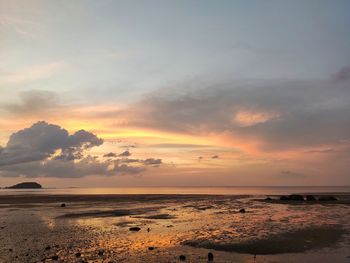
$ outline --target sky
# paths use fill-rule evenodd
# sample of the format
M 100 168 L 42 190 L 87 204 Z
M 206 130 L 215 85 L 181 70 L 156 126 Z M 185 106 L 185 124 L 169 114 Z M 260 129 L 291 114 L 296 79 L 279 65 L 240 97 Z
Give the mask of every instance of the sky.
M 0 0 L 0 187 L 23 181 L 37 181 L 48 187 L 73 186 L 94 187 L 143 186 L 228 186 L 257 185 L 350 185 L 350 2 L 346 0 L 325 1 L 321 0 L 299 1 L 270 0 L 266 1 L 147 0 L 135 1 L 72 1 Z

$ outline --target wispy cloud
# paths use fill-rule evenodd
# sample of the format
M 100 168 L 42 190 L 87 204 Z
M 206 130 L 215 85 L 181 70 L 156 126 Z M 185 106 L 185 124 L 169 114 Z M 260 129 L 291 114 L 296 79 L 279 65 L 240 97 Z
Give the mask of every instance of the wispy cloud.
M 38 33 L 42 33 L 43 29 L 42 25 L 31 20 L 27 19 L 20 18 L 12 15 L 13 16 L 7 15 L 0 15 L 0 30 L 2 31 L 11 30 L 14 32 L 18 35 L 24 37 L 31 37 L 31 38 L 35 37 Z
M 20 69 L 13 72 L 4 72 L 0 74 L 0 84 L 4 86 L 16 84 L 21 84 L 33 81 L 47 78 L 67 67 L 68 64 L 62 61 L 56 61 L 50 63 L 32 66 Z

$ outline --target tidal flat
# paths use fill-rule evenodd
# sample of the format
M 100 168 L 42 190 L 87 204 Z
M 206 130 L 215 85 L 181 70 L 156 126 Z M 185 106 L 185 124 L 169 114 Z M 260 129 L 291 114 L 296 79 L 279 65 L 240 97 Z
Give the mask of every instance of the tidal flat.
M 292 202 L 264 201 L 264 197 L 258 197 L 250 195 L 181 195 L 167 194 L 151 195 L 147 194 L 121 195 L 54 195 L 25 194 L 16 196 L 0 195 L 0 263 L 26 262 L 208 262 L 208 253 L 213 253 L 213 262 L 270 262 L 350 262 L 350 213 L 349 196 L 344 194 L 338 197 L 340 201 L 332 203 L 328 202 Z

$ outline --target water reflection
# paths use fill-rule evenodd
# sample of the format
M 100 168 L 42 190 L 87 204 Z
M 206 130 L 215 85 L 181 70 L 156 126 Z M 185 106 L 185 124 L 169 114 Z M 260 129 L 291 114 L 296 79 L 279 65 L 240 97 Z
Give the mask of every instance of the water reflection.
M 179 255 L 183 254 L 187 256 L 188 262 L 206 262 L 208 249 L 190 247 L 184 245 L 188 240 L 199 247 L 209 241 L 213 244 L 232 244 L 257 239 L 261 239 L 311 226 L 341 225 L 350 231 L 350 207 L 343 205 L 295 205 L 275 204 L 256 201 L 255 198 L 227 196 L 212 196 L 210 197 L 175 199 L 154 199 L 150 202 L 145 203 L 141 200 L 133 199 L 127 202 L 68 203 L 66 208 L 61 208 L 59 204 L 38 206 L 34 209 L 18 209 L 4 208 L 0 209 L 0 215 L 4 222 L 6 232 L 1 232 L 6 238 L 2 240 L 0 244 L 4 249 L 0 251 L 0 262 L 26 262 L 26 254 L 32 255 L 32 262 L 36 262 L 57 254 L 62 261 L 71 262 L 78 262 L 82 259 L 98 262 L 106 261 L 129 262 L 176 262 Z M 215 251 L 215 262 L 254 262 L 253 255 L 230 252 Z M 259 256 L 256 262 L 269 262 L 273 259 L 277 262 L 289 262 L 281 259 L 282 255 L 277 256 Z M 28 244 L 18 253 L 13 255 L 3 252 L 13 247 L 20 246 L 24 239 L 28 239 Z M 345 236 L 343 246 L 337 251 L 337 255 L 344 256 L 349 250 L 349 237 Z M 311 259 L 319 258 L 323 251 L 310 254 Z M 137 226 L 142 229 L 137 232 L 128 231 L 132 226 Z M 245 213 L 239 213 L 240 208 L 245 208 Z M 85 212 L 94 211 L 93 217 Z M 61 216 L 74 214 L 73 218 Z M 138 211 L 129 215 L 127 211 Z M 298 259 L 298 255 L 293 255 L 292 259 Z M 125 214 L 115 213 L 122 210 Z M 80 252 L 79 260 L 75 255 Z M 31 250 L 26 251 L 30 243 Z M 48 250 L 44 250 L 48 246 L 52 247 Z
M 7 195 L 12 194 L 16 195 L 21 194 L 92 194 L 208 194 L 231 195 L 276 195 L 298 193 L 350 193 L 350 186 L 343 186 L 331 187 L 327 186 L 323 187 L 299 187 L 301 186 L 294 187 L 266 186 L 258 187 L 240 186 L 234 187 L 231 187 L 125 187 L 103 188 L 56 188 L 34 189 L 30 190 L 26 189 L 0 189 L 0 195 Z

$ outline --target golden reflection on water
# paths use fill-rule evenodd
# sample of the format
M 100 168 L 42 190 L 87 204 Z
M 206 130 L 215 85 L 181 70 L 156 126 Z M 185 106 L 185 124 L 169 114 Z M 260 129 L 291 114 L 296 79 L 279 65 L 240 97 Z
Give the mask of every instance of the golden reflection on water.
M 67 248 L 61 248 L 57 253 L 68 262 L 76 262 L 74 252 L 79 251 L 83 257 L 98 262 L 109 259 L 114 259 L 118 262 L 176 262 L 178 254 L 186 254 L 189 258 L 188 262 L 206 262 L 206 255 L 208 250 L 183 246 L 183 241 L 194 240 L 198 245 L 209 240 L 215 244 L 227 244 L 260 238 L 313 225 L 342 224 L 350 228 L 349 224 L 350 220 L 349 206 L 344 207 L 319 205 L 288 205 L 259 202 L 251 198 L 217 196 L 219 197 L 203 197 L 199 199 L 184 199 L 154 200 L 150 202 L 140 202 L 134 199 L 125 203 L 119 202 L 105 202 L 69 204 L 63 209 L 55 207 L 33 210 L 34 215 L 38 215 L 39 219 L 49 230 L 46 234 L 56 233 L 57 237 L 51 244 L 62 243 Z M 136 208 L 139 213 L 132 215 L 120 216 L 101 214 L 101 215 L 60 218 L 59 216 L 65 214 L 76 214 L 89 212 L 125 210 L 134 212 Z M 220 259 L 214 262 L 231 262 L 226 259 L 235 259 L 239 262 L 254 262 L 251 255 L 242 255 L 235 253 L 214 251 Z M 142 229 L 136 232 L 129 231 L 129 227 L 138 226 Z M 170 215 L 165 219 L 151 219 L 157 215 Z M 103 256 L 98 256 L 98 250 L 105 250 Z M 239 213 L 240 208 L 245 208 L 246 213 Z M 157 261 L 159 257 L 164 261 Z M 154 247 L 150 251 L 149 247 Z
M 46 225 L 48 229 L 53 230 L 56 226 L 56 221 L 47 215 L 45 215 L 41 214 L 40 217 L 41 221 Z
M 290 206 L 276 204 L 260 203 L 248 198 L 236 200 L 222 198 L 218 201 L 213 200 L 170 202 L 165 207 L 158 210 L 149 212 L 146 207 L 144 214 L 118 217 L 90 218 L 83 218 L 68 220 L 70 224 L 74 224 L 89 231 L 93 237 L 91 245 L 84 253 L 94 254 L 100 247 L 127 258 L 131 262 L 139 262 L 140 257 L 153 261 L 160 255 L 164 259 L 170 259 L 180 252 L 184 253 L 188 248 L 181 245 L 186 240 L 195 240 L 202 242 L 209 241 L 220 244 L 267 237 L 272 235 L 315 224 L 345 223 L 350 217 L 343 211 L 323 206 Z M 225 260 L 233 256 L 240 262 L 255 262 L 251 256 L 234 254 L 223 252 L 214 252 L 220 255 L 221 261 L 215 262 L 231 262 Z M 191 248 L 190 256 L 198 259 L 188 262 L 206 262 L 205 257 L 207 250 Z M 149 219 L 145 217 L 156 214 L 171 214 L 174 219 Z M 142 229 L 138 232 L 128 231 L 131 226 L 138 226 Z M 244 207 L 247 213 L 239 213 L 239 209 Z M 146 229 L 151 228 L 149 233 Z M 153 247 L 152 251 L 147 249 Z M 335 213 L 340 214 L 335 217 Z M 260 260 L 259 262 L 269 262 Z
M 327 192 L 348 193 L 350 192 L 350 186 L 324 187 L 288 187 L 266 186 L 262 187 L 256 186 L 248 186 L 238 187 L 231 186 L 229 187 L 115 187 L 93 188 L 57 188 L 35 189 L 27 190 L 29 189 L 17 189 L 14 191 L 11 189 L 2 189 L 0 195 L 34 194 L 71 194 L 76 195 L 83 194 L 87 194 L 91 195 L 96 194 L 151 194 L 187 194 L 232 195 L 282 195 L 296 193 L 323 193 Z

